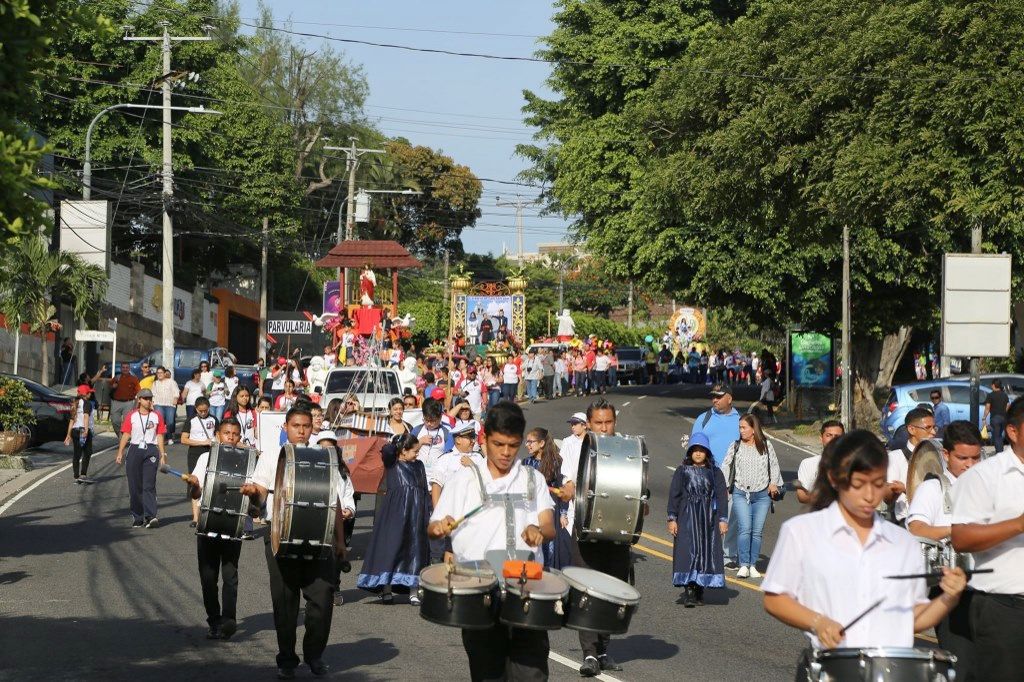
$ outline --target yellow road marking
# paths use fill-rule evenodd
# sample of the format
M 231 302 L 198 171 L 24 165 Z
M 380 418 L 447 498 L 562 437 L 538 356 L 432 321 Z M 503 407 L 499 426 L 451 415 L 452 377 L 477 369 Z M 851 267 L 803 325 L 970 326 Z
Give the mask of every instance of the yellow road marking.
M 636 543 L 633 548 L 643 552 L 671 562 L 673 560 L 671 556 Z M 759 586 L 737 579 L 726 576 L 725 581 L 731 584 L 742 587 L 760 593 L 762 592 Z M 661 540 L 666 545 L 671 546 L 671 544 Z M 642 534 L 643 537 L 648 537 L 647 534 Z
M 666 540 L 656 536 L 651 535 L 647 533 L 640 533 L 643 538 L 665 546 L 670 547 L 674 546 L 672 542 Z

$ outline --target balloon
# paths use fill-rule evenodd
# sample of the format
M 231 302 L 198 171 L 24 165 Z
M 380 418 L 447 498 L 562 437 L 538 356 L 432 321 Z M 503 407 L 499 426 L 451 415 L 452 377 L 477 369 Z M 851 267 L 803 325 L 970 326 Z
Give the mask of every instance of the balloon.
M 650 334 L 645 337 L 645 342 L 650 343 L 651 343 L 655 340 L 654 339 L 653 335 L 650 335 Z

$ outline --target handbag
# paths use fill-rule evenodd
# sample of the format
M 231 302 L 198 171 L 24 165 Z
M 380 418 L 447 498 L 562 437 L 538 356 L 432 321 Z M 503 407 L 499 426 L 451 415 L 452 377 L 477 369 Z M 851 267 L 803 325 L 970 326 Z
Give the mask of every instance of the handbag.
M 777 486 L 777 492 L 775 496 L 769 495 L 772 500 L 770 511 L 774 514 L 774 502 L 777 501 L 781 502 L 785 496 L 785 490 L 784 486 Z M 766 461 L 766 468 L 768 473 L 769 485 L 772 484 L 770 468 L 770 451 L 766 451 L 765 455 Z M 770 444 L 768 446 L 770 449 Z

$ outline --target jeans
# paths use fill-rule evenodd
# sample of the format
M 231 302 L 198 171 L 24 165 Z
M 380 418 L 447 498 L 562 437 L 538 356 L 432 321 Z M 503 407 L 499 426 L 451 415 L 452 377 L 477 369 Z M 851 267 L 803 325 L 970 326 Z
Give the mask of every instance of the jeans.
M 617 387 L 617 382 L 616 369 L 613 367 L 609 368 L 607 376 L 608 376 L 607 387 L 612 388 Z
M 166 427 L 165 439 L 169 439 L 173 438 L 175 431 L 176 406 L 170 405 L 156 405 L 155 408 L 160 415 L 164 422 Z
M 184 424 L 187 429 L 191 423 L 192 418 L 196 416 L 197 412 L 194 405 L 185 405 L 185 420 Z
M 999 454 L 1003 450 L 1005 439 L 1005 434 L 1006 418 L 1003 416 L 996 416 L 994 415 L 989 417 L 990 436 L 995 450 L 995 454 Z
M 503 383 L 501 386 L 501 399 L 515 402 L 518 385 L 518 383 Z
M 749 493 L 734 488 L 732 498 L 733 503 L 730 518 L 730 527 L 734 522 L 738 528 L 738 549 L 740 566 L 754 566 L 760 554 L 763 529 L 771 503 L 771 499 L 767 489 Z
M 594 391 L 604 392 L 606 390 L 607 380 L 607 370 L 596 370 L 593 372 L 594 380 Z
M 73 428 L 71 431 L 71 436 L 73 448 L 73 474 L 75 479 L 79 478 L 79 475 L 86 477 L 93 448 L 93 438 L 91 429 L 86 430 L 86 436 L 84 444 L 81 439 L 83 428 Z
M 532 401 L 536 400 L 538 396 L 538 380 L 534 379 L 526 379 L 526 390 L 528 399 Z
M 733 499 L 730 495 L 727 503 L 729 520 L 727 533 L 722 539 L 724 554 L 724 562 L 738 561 L 738 552 L 737 548 L 738 536 L 738 531 L 737 524 L 733 515 Z
M 492 408 L 499 402 L 501 398 L 502 392 L 501 388 L 497 385 L 488 388 L 488 401 L 487 405 L 488 409 Z
M 579 394 L 583 393 L 586 389 L 586 373 L 583 371 L 574 371 L 574 385 L 576 393 Z
M 226 407 L 225 405 L 213 406 L 212 404 L 210 407 L 210 412 L 219 423 L 222 420 Z

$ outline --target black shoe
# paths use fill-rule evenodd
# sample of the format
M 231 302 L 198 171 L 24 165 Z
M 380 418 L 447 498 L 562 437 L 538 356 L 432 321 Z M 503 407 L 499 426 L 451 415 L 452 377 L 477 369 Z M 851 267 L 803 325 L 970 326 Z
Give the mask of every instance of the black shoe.
M 704 594 L 704 588 L 700 586 L 697 586 L 694 588 L 696 605 L 699 606 L 703 606 L 705 603 L 703 598 Z
M 145 524 L 143 520 L 134 520 L 132 523 L 131 527 L 134 528 L 140 528 L 144 527 Z
M 683 606 L 686 608 L 692 608 L 696 605 L 695 601 L 694 588 L 690 585 L 686 585 L 683 600 Z
M 211 625 L 207 634 L 206 638 L 210 640 L 219 640 L 223 638 L 223 634 L 220 625 Z
M 284 680 L 290 680 L 295 679 L 295 668 L 285 668 L 281 667 L 283 668 L 278 668 L 277 679 Z
M 394 605 L 394 597 L 392 593 L 386 593 L 381 595 L 382 604 L 387 605 Z
M 600 664 L 597 658 L 592 656 L 587 656 L 579 670 L 579 674 L 584 677 L 595 677 L 600 674 L 601 670 Z
M 733 560 L 730 560 L 725 563 L 725 568 L 732 571 L 736 571 L 739 569 L 739 565 L 737 561 Z
M 89 485 L 94 483 L 96 482 L 92 479 L 83 474 L 79 479 L 78 479 L 80 483 Z
M 333 605 L 340 608 L 344 603 L 344 598 L 343 594 L 339 591 L 335 591 L 333 598 Z
M 231 619 L 226 619 L 220 626 L 221 635 L 224 640 L 230 639 L 230 638 L 237 630 L 237 624 L 235 620 Z
M 623 668 L 619 665 L 609 656 L 606 654 L 598 657 L 599 664 L 602 671 L 621 671 Z
M 321 660 L 316 660 L 308 663 L 308 664 L 313 675 L 318 677 L 327 675 L 330 667 Z
M 248 541 L 255 539 L 255 537 L 252 533 L 244 532 L 241 536 L 242 541 L 243 540 Z
M 191 521 L 189 525 L 190 528 L 196 528 L 197 526 L 197 522 L 195 521 Z
M 157 517 L 153 517 L 146 521 L 145 526 L 147 528 L 153 529 L 154 528 L 158 528 L 160 525 L 159 519 Z
M 351 562 L 347 560 L 339 560 L 339 570 L 343 573 L 350 573 L 352 569 Z

